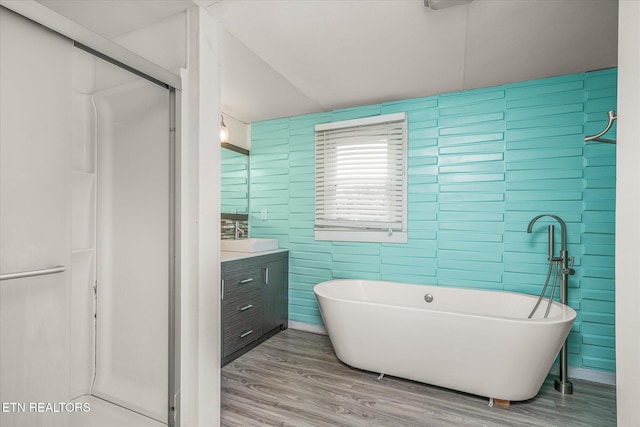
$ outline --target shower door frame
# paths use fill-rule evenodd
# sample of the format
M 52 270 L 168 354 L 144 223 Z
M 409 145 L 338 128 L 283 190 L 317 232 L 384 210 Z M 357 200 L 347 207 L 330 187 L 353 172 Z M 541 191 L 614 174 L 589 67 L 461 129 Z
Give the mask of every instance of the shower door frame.
M 179 240 L 177 234 L 178 209 L 179 191 L 179 164 L 180 144 L 179 119 L 181 109 L 179 91 L 176 87 L 111 57 L 71 38 L 75 47 L 116 66 L 130 72 L 167 90 L 169 95 L 169 120 L 168 124 L 169 144 L 169 219 L 168 292 L 168 389 L 167 399 L 168 413 L 167 426 L 172 427 L 179 427 L 180 351 L 180 320 L 179 305 L 180 294 L 178 270 L 176 267 L 179 260 L 178 256 Z
M 107 62 L 126 70 L 167 90 L 169 95 L 168 139 L 169 147 L 169 203 L 167 207 L 169 216 L 168 232 L 169 236 L 168 273 L 168 359 L 167 410 L 168 418 L 166 422 L 169 427 L 180 427 L 180 352 L 181 344 L 180 333 L 181 323 L 180 302 L 181 288 L 179 264 L 180 260 L 180 235 L 178 226 L 180 219 L 180 161 L 181 157 L 180 118 L 182 113 L 181 98 L 181 78 L 132 52 L 79 26 L 65 18 L 34 2 L 7 2 L 0 0 L 0 8 L 6 8 L 50 30 L 54 33 L 71 41 L 73 46 Z

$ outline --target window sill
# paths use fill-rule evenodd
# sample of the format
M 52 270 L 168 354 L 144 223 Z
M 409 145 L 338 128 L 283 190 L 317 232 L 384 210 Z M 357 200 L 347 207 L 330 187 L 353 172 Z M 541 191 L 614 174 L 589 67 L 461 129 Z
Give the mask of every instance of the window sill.
M 391 243 L 406 244 L 408 240 L 407 232 L 401 232 L 395 231 L 391 233 L 384 231 L 356 231 L 334 230 L 315 230 L 315 240 L 330 241 L 368 242 L 377 243 Z

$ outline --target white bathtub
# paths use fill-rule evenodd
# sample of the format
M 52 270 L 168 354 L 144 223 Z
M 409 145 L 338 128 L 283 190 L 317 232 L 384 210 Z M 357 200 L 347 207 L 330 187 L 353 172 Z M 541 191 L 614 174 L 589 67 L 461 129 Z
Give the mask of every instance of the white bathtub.
M 553 303 L 548 318 L 543 318 L 546 307 L 545 299 L 532 320 L 527 318 L 538 297 L 518 293 L 404 284 L 380 281 L 333 280 L 318 284 L 313 288 L 328 332 L 338 359 L 353 367 L 399 377 L 500 400 L 515 401 L 530 399 L 537 394 L 573 324 L 577 312 L 567 306 Z M 433 295 L 433 301 L 429 303 L 425 301 L 425 294 Z

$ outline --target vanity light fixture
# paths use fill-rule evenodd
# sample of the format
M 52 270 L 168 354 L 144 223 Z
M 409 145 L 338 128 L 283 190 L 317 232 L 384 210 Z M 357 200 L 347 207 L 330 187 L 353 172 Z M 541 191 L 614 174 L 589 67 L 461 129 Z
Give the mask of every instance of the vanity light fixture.
M 220 139 L 221 143 L 228 143 L 229 141 L 229 131 L 224 122 L 223 116 L 221 114 L 220 134 Z

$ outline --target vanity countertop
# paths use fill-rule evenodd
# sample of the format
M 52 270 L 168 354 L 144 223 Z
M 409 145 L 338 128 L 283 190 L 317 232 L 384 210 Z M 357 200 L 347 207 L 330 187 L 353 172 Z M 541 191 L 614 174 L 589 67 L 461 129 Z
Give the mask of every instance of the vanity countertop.
M 221 251 L 220 254 L 220 261 L 222 262 L 231 261 L 248 258 L 278 253 L 283 252 L 287 252 L 289 249 L 276 249 L 272 250 L 257 252 L 243 252 Z

